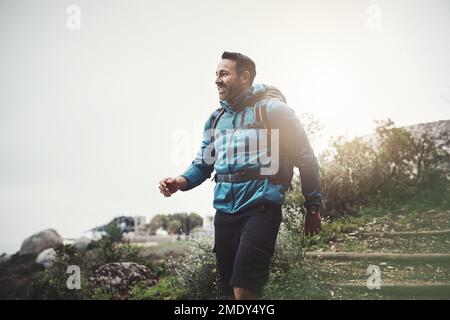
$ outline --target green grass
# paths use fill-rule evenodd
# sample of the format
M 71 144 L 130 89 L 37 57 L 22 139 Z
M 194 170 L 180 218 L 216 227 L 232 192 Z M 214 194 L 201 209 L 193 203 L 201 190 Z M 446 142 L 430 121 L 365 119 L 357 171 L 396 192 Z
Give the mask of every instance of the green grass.
M 300 266 L 288 272 L 287 274 L 276 270 L 272 270 L 267 284 L 264 291 L 263 299 L 331 299 L 330 286 L 331 284 L 328 273 L 320 269 L 314 261 L 309 261 L 304 263 Z
M 175 300 L 183 298 L 184 293 L 183 289 L 178 287 L 177 283 L 176 278 L 172 276 L 168 276 L 159 280 L 159 281 L 155 286 L 148 288 L 137 285 L 133 289 L 129 299 L 134 300 Z
M 357 252 L 425 253 L 450 253 L 450 238 L 449 234 L 431 235 L 399 236 L 391 238 L 376 236 L 367 236 L 366 233 L 398 231 L 417 231 L 450 229 L 450 196 L 445 190 L 438 190 L 438 192 L 423 192 L 417 195 L 400 199 L 384 199 L 360 209 L 357 214 L 349 214 L 336 218 L 331 218 L 324 222 L 321 234 L 305 240 L 305 251 L 323 250 L 328 251 Z M 300 267 L 285 274 L 273 273 L 266 288 L 266 297 L 276 299 L 410 299 L 431 297 L 435 294 L 440 298 L 450 298 L 450 291 L 446 296 L 442 289 L 424 289 L 416 295 L 405 289 L 388 288 L 384 290 L 370 290 L 366 288 L 341 288 L 339 284 L 346 283 L 365 284 L 368 278 L 367 269 L 371 263 L 379 265 L 383 284 L 419 284 L 450 283 L 450 267 L 445 264 L 411 263 L 377 263 L 366 260 L 346 262 L 340 261 L 305 261 Z
M 390 239 L 377 237 L 362 237 L 363 233 L 399 231 L 424 231 L 450 229 L 450 203 L 448 194 L 431 195 L 426 193 L 404 200 L 388 200 L 363 208 L 355 215 L 346 215 L 342 217 L 332 218 L 324 222 L 321 234 L 312 240 L 309 250 L 335 250 L 339 251 L 378 252 L 429 253 L 450 253 L 450 239 L 449 235 L 416 236 L 398 237 Z
M 164 259 L 168 259 L 170 257 L 174 258 L 181 257 L 186 253 L 186 249 L 188 245 L 188 241 L 182 240 L 180 241 L 172 242 L 159 245 L 146 247 L 142 248 L 141 254 L 146 260 L 152 261 Z

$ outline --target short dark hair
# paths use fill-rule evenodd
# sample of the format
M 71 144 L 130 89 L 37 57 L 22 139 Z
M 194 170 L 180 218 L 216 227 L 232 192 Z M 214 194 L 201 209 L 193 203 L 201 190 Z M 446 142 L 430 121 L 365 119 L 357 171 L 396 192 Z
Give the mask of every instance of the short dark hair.
M 251 83 L 252 84 L 254 79 L 256 75 L 256 67 L 254 61 L 247 56 L 240 53 L 234 52 L 229 52 L 225 51 L 222 55 L 221 59 L 227 59 L 232 60 L 236 62 L 236 67 L 238 74 L 242 74 L 244 71 L 248 71 L 250 73 L 250 77 Z

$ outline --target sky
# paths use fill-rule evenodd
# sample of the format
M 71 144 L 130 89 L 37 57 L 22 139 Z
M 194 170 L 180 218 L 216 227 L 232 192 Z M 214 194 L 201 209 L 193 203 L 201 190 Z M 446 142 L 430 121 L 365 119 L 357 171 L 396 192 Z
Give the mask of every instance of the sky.
M 282 91 L 297 114 L 312 113 L 323 125 L 322 137 L 313 143 L 318 154 L 331 136 L 343 135 L 350 137 L 371 133 L 375 120 L 390 118 L 399 126 L 432 121 L 450 119 L 450 4 L 447 0 L 413 1 L 377 1 L 351 0 L 339 1 L 209 0 L 129 1 L 93 0 L 50 1 L 0 0 L 0 252 L 14 253 L 19 250 L 23 239 L 43 229 L 54 228 L 65 238 L 76 238 L 95 226 L 103 224 L 120 215 L 146 216 L 148 221 L 156 213 L 196 212 L 203 216 L 213 214 L 212 201 L 214 182 L 207 181 L 196 189 L 166 198 L 159 194 L 158 183 L 163 177 L 180 175 L 191 162 L 200 143 L 203 124 L 218 106 L 218 94 L 214 83 L 215 71 L 223 51 L 236 51 L 246 54 L 256 62 L 257 72 L 255 82 L 273 85 Z

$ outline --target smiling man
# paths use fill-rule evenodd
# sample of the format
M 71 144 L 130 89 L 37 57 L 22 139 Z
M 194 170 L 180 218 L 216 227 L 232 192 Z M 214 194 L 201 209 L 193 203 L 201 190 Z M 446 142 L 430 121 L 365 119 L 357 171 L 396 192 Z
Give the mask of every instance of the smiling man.
M 159 186 L 161 193 L 167 197 L 179 190 L 187 191 L 201 184 L 215 171 L 214 207 L 216 211 L 214 222 L 215 230 L 215 251 L 222 293 L 226 295 L 233 295 L 237 299 L 256 299 L 260 297 L 268 278 L 270 261 L 274 253 L 275 244 L 282 216 L 281 209 L 285 199 L 285 193 L 290 186 L 294 166 L 299 168 L 303 194 L 307 211 L 304 232 L 308 235 L 314 235 L 320 231 L 321 219 L 320 212 L 322 200 L 318 164 L 303 127 L 292 109 L 287 106 L 285 96 L 276 88 L 260 84 L 253 84 L 256 73 L 255 63 L 248 57 L 242 54 L 233 52 L 224 52 L 216 71 L 216 82 L 221 106 L 207 119 L 204 129 L 205 134 L 197 157 L 182 175 L 162 179 Z

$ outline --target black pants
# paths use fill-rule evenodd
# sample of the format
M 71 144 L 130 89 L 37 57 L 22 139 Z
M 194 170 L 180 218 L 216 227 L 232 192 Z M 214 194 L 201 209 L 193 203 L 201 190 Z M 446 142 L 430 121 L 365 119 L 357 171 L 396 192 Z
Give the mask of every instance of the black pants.
M 277 236 L 281 220 L 281 206 L 272 204 L 266 204 L 241 212 L 233 214 L 224 213 L 219 211 L 216 212 L 214 221 L 215 233 L 215 240 L 214 251 L 216 255 L 220 286 L 223 295 L 229 295 L 233 294 L 233 287 L 240 287 L 261 295 L 264 287 L 267 282 L 269 273 L 269 265 L 273 255 Z

